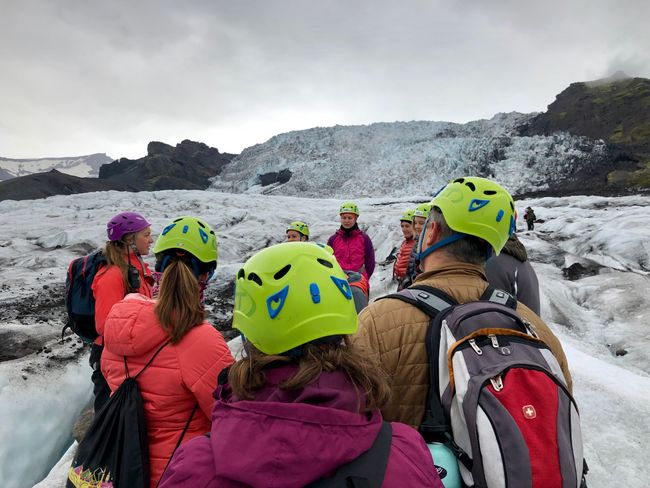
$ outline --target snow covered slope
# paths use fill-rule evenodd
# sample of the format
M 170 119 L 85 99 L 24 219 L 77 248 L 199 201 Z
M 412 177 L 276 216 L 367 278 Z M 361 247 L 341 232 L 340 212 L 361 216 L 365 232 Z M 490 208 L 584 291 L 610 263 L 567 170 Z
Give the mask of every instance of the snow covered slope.
M 99 168 L 104 164 L 110 163 L 114 160 L 103 153 L 90 154 L 92 155 L 71 157 L 30 159 L 13 159 L 0 157 L 0 181 L 6 180 L 10 178 L 45 172 L 55 169 L 61 172 L 75 176 L 82 177 L 97 177 L 99 173 Z
M 0 478 L 5 488 L 25 488 L 45 477 L 72 442 L 69 427 L 90 396 L 91 386 L 85 351 L 74 341 L 58 343 L 63 314 L 62 289 L 68 261 L 103 243 L 105 221 L 120 210 L 137 209 L 151 220 L 155 234 L 173 217 L 190 213 L 204 218 L 215 228 L 219 245 L 219 267 L 209 296 L 211 321 L 223 324 L 230 320 L 232 300 L 227 291 L 239 267 L 255 251 L 283 239 L 286 226 L 292 219 L 309 222 L 314 240 L 323 241 L 337 228 L 338 199 L 313 199 L 259 195 L 254 196 L 197 191 L 164 191 L 132 193 L 107 192 L 55 197 L 27 202 L 0 202 L 0 311 L 0 371 Z M 648 325 L 650 317 L 650 196 L 632 196 L 615 198 L 593 197 L 546 198 L 516 202 L 519 210 L 530 204 L 542 221 L 533 232 L 520 234 L 541 281 L 542 315 L 564 344 L 572 372 L 584 432 L 586 456 L 591 468 L 589 488 L 605 488 L 613 484 L 634 488 L 646 487 L 650 472 L 645 446 L 650 435 L 650 370 Z M 414 203 L 403 199 L 359 199 L 362 225 L 373 240 L 378 261 L 382 261 L 400 241 L 399 215 Z M 394 290 L 390 265 L 379 265 L 370 282 L 373 298 Z M 578 263 L 587 271 L 584 276 L 568 280 L 566 268 Z M 45 486 L 60 486 L 52 478 Z M 52 477 L 64 472 L 59 465 Z M 22 357 L 7 357 L 20 350 Z
M 412 122 L 378 123 L 366 126 L 338 126 L 291 132 L 275 136 L 268 141 L 246 149 L 237 157 L 213 180 L 212 189 L 221 191 L 348 198 L 352 196 L 394 196 L 419 195 L 423 191 L 432 192 L 454 177 L 470 174 L 494 177 L 515 194 L 546 190 L 599 163 L 605 149 L 605 143 L 563 133 L 547 136 L 520 137 L 517 129 L 534 115 L 514 112 L 464 124 L 422 121 Z M 273 173 L 283 172 L 291 178 L 285 183 L 274 182 Z

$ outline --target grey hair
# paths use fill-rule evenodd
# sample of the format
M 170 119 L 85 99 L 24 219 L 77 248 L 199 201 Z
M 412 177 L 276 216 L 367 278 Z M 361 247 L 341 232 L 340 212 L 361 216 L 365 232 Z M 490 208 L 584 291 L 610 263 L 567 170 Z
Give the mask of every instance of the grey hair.
M 489 244 L 485 241 L 477 237 L 468 235 L 464 238 L 453 242 L 440 249 L 442 251 L 459 261 L 482 266 L 484 265 L 488 254 Z M 430 212 L 429 219 L 426 225 L 431 221 L 436 223 L 440 229 L 440 240 L 448 237 L 456 233 L 448 225 L 442 213 L 439 208 L 434 206 Z

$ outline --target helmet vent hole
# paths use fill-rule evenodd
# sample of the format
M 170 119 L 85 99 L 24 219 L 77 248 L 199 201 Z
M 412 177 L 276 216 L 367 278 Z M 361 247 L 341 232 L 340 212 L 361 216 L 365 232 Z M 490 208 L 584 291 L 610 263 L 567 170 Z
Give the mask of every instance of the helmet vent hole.
M 287 265 L 285 266 L 274 274 L 274 279 L 278 280 L 282 278 L 288 273 L 291 268 L 291 265 Z
M 465 185 L 471 189 L 472 191 L 476 191 L 476 187 L 475 187 L 474 183 L 470 182 L 466 182 Z
M 178 222 L 184 219 L 181 217 L 179 218 L 178 218 L 172 221 L 174 222 Z
M 240 279 L 245 278 L 245 272 L 243 268 L 241 268 L 237 274 L 237 279 Z
M 464 178 L 459 178 L 455 180 L 454 179 L 453 183 L 461 183 L 461 185 L 464 181 Z
M 510 205 L 510 206 L 513 212 L 514 212 L 515 209 L 514 206 L 513 202 L 511 200 Z
M 263 284 L 261 278 L 255 273 L 250 273 L 248 277 L 248 280 L 256 283 L 260 286 L 264 285 Z
M 494 190 L 485 190 L 483 193 L 486 195 L 495 195 L 497 192 Z
M 330 262 L 321 258 L 317 258 L 317 261 L 322 265 L 328 268 L 333 268 L 333 264 Z
M 198 225 L 203 228 L 205 228 L 205 225 L 201 222 L 197 220 Z

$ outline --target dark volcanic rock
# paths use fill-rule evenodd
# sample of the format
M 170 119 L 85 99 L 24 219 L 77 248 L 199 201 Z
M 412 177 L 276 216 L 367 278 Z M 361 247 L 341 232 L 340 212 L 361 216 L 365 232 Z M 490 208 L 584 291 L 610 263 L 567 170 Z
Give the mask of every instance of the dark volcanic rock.
M 95 178 L 82 178 L 62 173 L 56 170 L 52 170 L 46 173 L 40 173 L 14 178 L 0 182 L 0 201 L 5 200 L 25 200 L 43 198 L 55 195 L 65 195 L 115 189 L 122 189 L 119 184 Z
M 47 173 L 42 173 L 15 178 L 0 183 L 0 201 L 8 199 L 21 200 L 41 198 L 56 195 L 62 195 L 110 190 L 133 191 L 146 191 L 172 189 L 206 189 L 210 183 L 209 178 L 217 175 L 236 155 L 223 153 L 202 143 L 185 140 L 174 147 L 157 141 L 150 142 L 147 148 L 148 156 L 135 160 L 123 158 L 102 166 L 99 171 L 99 178 L 81 178 L 69 175 L 53 170 Z
M 549 135 L 559 130 L 596 139 L 602 139 L 607 143 L 608 151 L 602 163 L 593 165 L 579 176 L 583 187 L 595 186 L 597 190 L 613 191 L 622 190 L 650 190 L 650 79 L 640 78 L 630 78 L 619 72 L 610 78 L 588 82 L 574 83 L 558 95 L 545 113 L 540 114 L 519 130 L 522 135 Z
M 590 263 L 586 265 L 576 262 L 566 268 L 563 268 L 562 270 L 564 277 L 572 281 L 574 281 L 584 277 L 590 276 L 597 275 L 602 266 L 595 263 Z
M 292 172 L 288 169 L 284 169 L 278 172 L 271 172 L 259 175 L 260 184 L 263 186 L 267 186 L 276 183 L 280 183 L 280 184 L 288 182 L 292 176 Z
M 224 166 L 230 162 L 234 155 L 221 153 L 216 149 L 199 142 L 184 140 L 175 147 L 159 142 L 149 142 L 147 156 L 137 160 L 129 160 L 124 158 L 102 167 L 100 171 L 100 178 L 108 180 L 134 191 L 145 191 L 169 189 L 204 189 L 208 187 L 210 178 L 220 173 Z

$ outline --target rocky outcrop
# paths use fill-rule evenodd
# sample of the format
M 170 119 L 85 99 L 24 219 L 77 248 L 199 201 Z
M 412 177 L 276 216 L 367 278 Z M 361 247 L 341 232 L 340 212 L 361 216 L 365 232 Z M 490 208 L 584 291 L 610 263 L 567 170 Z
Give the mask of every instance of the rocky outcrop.
M 148 144 L 146 156 L 137 160 L 131 160 L 124 158 L 103 166 L 100 170 L 99 178 L 108 180 L 129 190 L 138 191 L 145 191 L 169 189 L 206 189 L 209 185 L 209 179 L 219 174 L 224 166 L 228 164 L 235 155 L 220 152 L 216 149 L 199 142 L 185 140 L 174 147 L 160 142 L 153 141 Z
M 548 110 L 521 127 L 521 135 L 548 135 L 561 131 L 594 139 L 601 139 L 607 143 L 607 151 L 603 166 L 590 168 L 590 173 L 582 175 L 584 185 L 597 187 L 607 190 L 650 190 L 650 79 L 628 77 L 623 73 L 619 72 L 609 78 L 588 82 L 573 83 L 556 97 L 555 101 L 548 106 Z
M 122 189 L 112 182 L 95 178 L 82 178 L 65 174 L 56 170 L 52 170 L 46 173 L 40 173 L 14 178 L 4 181 L 0 181 L 0 201 L 5 200 L 26 200 L 44 198 L 55 195 L 65 195 L 115 189 Z
M 136 160 L 122 158 L 109 164 L 104 164 L 99 170 L 99 178 L 81 178 L 54 171 L 15 178 L 0 183 L 0 201 L 8 199 L 19 200 L 42 198 L 50 196 L 109 190 L 134 191 L 146 191 L 172 189 L 206 189 L 210 183 L 209 179 L 219 174 L 235 155 L 220 152 L 216 149 L 199 142 L 185 140 L 174 147 L 160 142 L 150 142 L 147 148 L 147 156 Z

